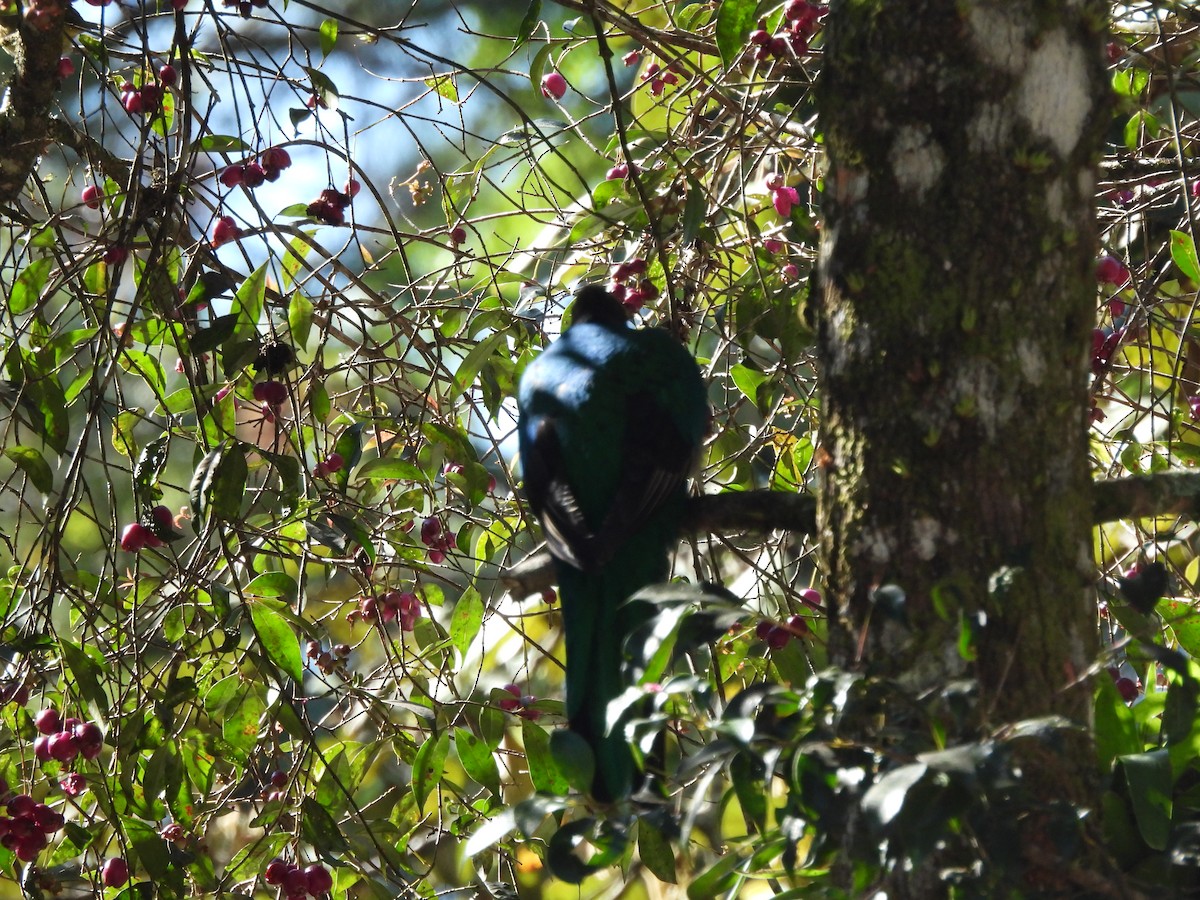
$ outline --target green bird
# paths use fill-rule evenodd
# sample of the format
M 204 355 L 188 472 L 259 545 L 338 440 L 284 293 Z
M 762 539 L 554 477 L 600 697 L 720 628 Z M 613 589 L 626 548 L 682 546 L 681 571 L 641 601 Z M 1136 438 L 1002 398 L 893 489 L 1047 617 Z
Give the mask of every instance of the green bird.
M 572 312 L 572 324 L 563 336 L 528 365 L 520 380 L 518 435 L 526 496 L 541 522 L 558 576 L 566 642 L 566 709 L 570 728 L 591 746 L 596 764 L 591 795 L 603 802 L 629 795 L 640 778 L 631 749 L 621 734 L 610 730 L 608 705 L 627 688 L 622 673 L 625 638 L 652 614 L 648 603 L 626 601 L 641 588 L 668 578 L 671 551 L 677 546 L 689 474 L 696 462 L 709 422 L 706 387 L 692 355 L 663 329 L 632 329 L 623 305 L 604 288 L 589 284 L 578 291 Z

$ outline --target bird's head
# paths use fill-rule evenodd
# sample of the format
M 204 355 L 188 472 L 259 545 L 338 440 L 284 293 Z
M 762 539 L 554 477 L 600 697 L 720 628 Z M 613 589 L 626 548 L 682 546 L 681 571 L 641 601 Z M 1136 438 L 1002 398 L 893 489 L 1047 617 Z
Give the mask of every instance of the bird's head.
M 625 327 L 629 320 L 625 307 L 608 290 L 598 285 L 591 284 L 581 287 L 576 293 L 576 298 L 572 308 L 572 324 L 592 323 L 615 328 Z

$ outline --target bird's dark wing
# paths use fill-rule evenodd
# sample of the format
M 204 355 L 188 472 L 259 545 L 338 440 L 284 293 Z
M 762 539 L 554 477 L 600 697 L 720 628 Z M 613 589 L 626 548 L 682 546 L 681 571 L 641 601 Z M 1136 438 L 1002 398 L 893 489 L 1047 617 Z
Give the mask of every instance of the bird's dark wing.
M 596 540 L 585 520 L 578 501 L 567 480 L 562 450 L 553 417 L 544 417 L 538 423 L 523 462 L 525 489 L 531 507 L 541 521 L 550 552 L 557 558 L 582 571 L 591 571 L 595 566 L 592 548 Z

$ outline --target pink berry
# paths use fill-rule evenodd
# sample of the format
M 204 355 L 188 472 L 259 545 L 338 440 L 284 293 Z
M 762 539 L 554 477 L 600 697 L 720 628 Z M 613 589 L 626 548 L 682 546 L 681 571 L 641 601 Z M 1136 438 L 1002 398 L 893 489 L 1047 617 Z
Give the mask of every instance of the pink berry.
M 139 114 L 143 112 L 144 107 L 141 93 L 136 91 L 127 93 L 123 95 L 122 104 L 126 111 L 131 114 Z
M 231 216 L 222 216 L 215 221 L 211 242 L 214 248 L 229 242 L 237 240 L 241 234 L 241 230 L 237 225 Z
M 147 547 L 155 548 L 161 546 L 162 542 L 156 537 L 150 529 L 140 523 L 136 522 L 128 525 L 123 529 L 120 541 L 121 549 L 127 552 L 138 552 Z
M 53 708 L 47 708 L 42 710 L 35 716 L 34 721 L 36 727 L 41 734 L 48 735 L 56 733 L 61 730 L 62 720 L 58 711 Z
M 621 58 L 625 66 L 631 66 L 637 64 L 640 59 L 640 55 L 639 51 L 635 50 L 627 53 Z
M 360 193 L 361 189 L 361 184 L 355 179 L 351 178 L 346 183 L 343 193 L 347 196 L 352 199 Z
M 811 629 L 809 627 L 806 618 L 798 614 L 794 614 L 789 617 L 787 621 L 787 626 L 794 635 L 805 635 L 809 633 Z
M 798 597 L 805 605 L 815 609 L 822 609 L 822 596 L 820 592 L 811 588 L 807 588 L 798 592 Z
M 59 78 L 66 78 L 75 73 L 76 69 L 72 60 L 68 57 L 63 56 L 59 59 L 56 70 L 56 73 Z
M 789 642 L 791 635 L 787 628 L 775 625 L 767 632 L 766 642 L 769 648 L 773 650 L 783 649 Z
M 225 168 L 219 177 L 219 179 L 224 186 L 232 188 L 240 185 L 243 181 L 245 167 L 241 165 L 235 165 Z
M 777 239 L 772 238 L 768 238 L 763 240 L 763 249 L 767 252 L 772 254 L 779 253 L 784 247 L 783 242 Z
M 787 282 L 793 282 L 797 280 L 800 274 L 799 269 L 794 263 L 788 263 L 780 269 L 782 279 Z
M 78 773 L 70 773 L 63 778 L 60 782 L 60 787 L 67 796 L 74 798 L 80 796 L 87 789 L 87 783 L 85 777 Z
M 267 179 L 267 174 L 263 166 L 258 163 L 252 162 L 242 167 L 242 184 L 246 187 L 250 189 L 256 188 L 262 185 Z
M 344 459 L 341 454 L 335 451 L 329 454 L 323 464 L 327 473 L 331 474 L 341 470 L 344 465 Z
M 161 66 L 158 72 L 158 78 L 162 85 L 169 87 L 174 86 L 177 80 L 177 73 L 175 67 L 169 63 Z
M 103 192 L 99 186 L 93 184 L 85 187 L 82 192 L 81 197 L 83 204 L 91 209 L 96 209 L 100 208 L 103 197 Z
M 45 735 L 41 735 L 33 741 L 33 747 L 36 759 L 41 762 L 49 761 L 52 758 L 49 751 L 49 736 Z
M 561 100 L 565 94 L 567 89 L 567 83 L 564 77 L 558 72 L 550 72 L 543 76 L 541 83 L 541 91 L 543 96 L 557 100 Z
M 606 174 L 606 180 L 622 180 L 629 176 L 629 166 L 625 163 L 618 163 L 610 168 Z
M 121 887 L 129 881 L 129 866 L 123 857 L 114 857 L 105 861 L 101 873 L 102 882 L 107 887 Z

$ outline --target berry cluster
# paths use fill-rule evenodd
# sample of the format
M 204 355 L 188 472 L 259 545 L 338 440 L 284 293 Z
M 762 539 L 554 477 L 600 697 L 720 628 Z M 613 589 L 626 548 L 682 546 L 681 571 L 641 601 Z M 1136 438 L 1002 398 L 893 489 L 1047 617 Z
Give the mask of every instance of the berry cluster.
M 765 619 L 757 623 L 755 630 L 756 636 L 767 644 L 771 650 L 780 650 L 787 646 L 792 638 L 802 638 L 812 633 L 807 621 L 808 617 L 793 613 L 783 624 Z M 799 591 L 798 597 L 802 604 L 818 612 L 822 609 L 822 597 L 819 591 L 810 588 Z
M 798 265 L 787 261 L 780 269 L 780 273 L 783 280 L 790 283 L 796 281 L 800 276 L 800 271 Z M 778 239 L 772 238 L 765 238 L 762 243 L 764 251 L 772 255 L 784 252 L 786 248 L 784 242 Z
M 256 188 L 266 182 L 275 182 L 284 170 L 291 166 L 292 160 L 287 150 L 281 147 L 271 147 L 259 154 L 257 160 L 230 166 L 223 170 L 219 178 L 223 185 L 230 188 L 241 185 L 249 189 Z
M 351 654 L 351 647 L 343 642 L 332 647 L 332 652 L 323 649 L 319 641 L 311 640 L 306 644 L 306 656 L 313 661 L 322 672 L 327 675 L 344 667 L 346 658 Z M 403 629 L 405 619 L 401 615 Z M 419 617 L 419 607 L 417 615 Z
M 1123 300 L 1113 298 L 1108 305 L 1114 322 L 1111 327 L 1098 327 L 1093 330 L 1092 339 L 1092 370 L 1095 375 L 1100 376 L 1107 370 L 1116 351 L 1126 335 L 1129 309 Z M 1096 263 L 1096 277 L 1099 284 L 1112 286 L 1119 290 L 1130 283 L 1130 272 L 1123 262 L 1114 256 L 1106 255 Z M 1092 414 L 1093 421 L 1102 418 L 1103 414 L 1094 408 Z
M 332 875 L 324 865 L 313 864 L 303 868 L 277 857 L 270 862 L 264 870 L 263 877 L 267 884 L 281 887 L 287 900 L 299 900 L 307 895 L 320 896 L 328 893 L 333 885 Z
M 650 85 L 651 96 L 661 96 L 666 85 L 676 85 L 679 80 L 677 73 L 678 68 L 675 62 L 664 68 L 657 62 L 652 62 L 641 76 L 642 81 Z
M 313 476 L 319 478 L 324 478 L 341 470 L 344 465 L 344 459 L 342 455 L 335 451 L 331 451 L 323 461 L 317 463 L 313 470 Z
M 793 206 L 798 205 L 800 201 L 797 189 L 786 184 L 785 178 L 781 173 L 772 172 L 765 178 L 765 185 L 771 195 L 772 204 L 779 215 L 785 219 L 789 217 Z
M 805 0 L 789 0 L 784 7 L 784 18 L 787 23 L 783 30 L 774 34 L 767 32 L 765 20 L 760 20 L 757 28 L 749 34 L 749 43 L 757 48 L 755 52 L 756 59 L 785 58 L 791 53 L 798 57 L 807 54 L 810 40 L 820 28 L 820 20 L 828 11 L 827 7 L 810 3 Z
M 343 225 L 345 220 L 345 211 L 350 205 L 354 196 L 358 193 L 360 186 L 358 182 L 352 179 L 347 183 L 345 191 L 339 191 L 333 188 L 324 189 L 316 200 L 307 205 L 306 211 L 307 215 L 329 225 Z
M 136 553 L 146 548 L 155 549 L 180 537 L 176 531 L 174 514 L 168 507 L 161 505 L 152 508 L 148 514 L 143 515 L 142 520 L 128 525 L 123 529 L 120 540 L 120 546 L 123 551 Z
M 427 548 L 429 561 L 434 564 L 439 564 L 443 562 L 447 553 L 453 549 L 454 545 L 452 536 L 446 532 L 440 519 L 436 516 L 423 519 L 420 528 L 420 539 Z
M 645 258 L 635 257 L 616 265 L 612 273 L 612 283 L 609 289 L 616 299 L 632 312 L 640 310 L 645 304 L 659 297 L 660 290 L 650 279 L 642 277 L 648 268 Z
M 352 612 L 348 618 L 352 622 L 361 619 L 368 621 L 375 621 L 385 624 L 399 619 L 402 631 L 413 631 L 416 620 L 422 617 L 422 608 L 419 600 L 414 593 L 391 590 L 377 597 L 367 596 L 361 598 L 356 612 Z
M 87 760 L 94 759 L 100 755 L 104 744 L 103 732 L 96 723 L 83 721 L 73 717 L 64 720 L 55 708 L 42 709 L 34 718 L 35 725 L 40 734 L 35 740 L 33 747 L 36 758 L 41 761 L 55 760 L 64 764 L 72 763 L 80 756 Z
M 502 687 L 502 691 L 509 696 L 501 696 L 497 701 L 499 708 L 507 712 L 511 712 L 520 717 L 533 721 L 540 717 L 541 711 L 530 707 L 538 700 L 535 696 L 524 694 L 518 684 L 510 683 Z
M 0 845 L 14 853 L 20 861 L 28 862 L 34 859 L 49 843 L 50 836 L 62 828 L 65 822 L 63 815 L 43 803 L 36 802 L 28 794 L 19 794 L 10 798 L 6 805 L 7 816 L 0 815 Z M 6 785 L 3 793 L 8 793 Z
M 148 81 L 138 87 L 129 81 L 125 81 L 120 88 L 122 105 L 130 115 L 152 115 L 161 111 L 163 97 L 167 86 L 157 81 Z M 174 67 L 166 65 L 159 71 L 165 70 L 173 84 L 176 77 Z

